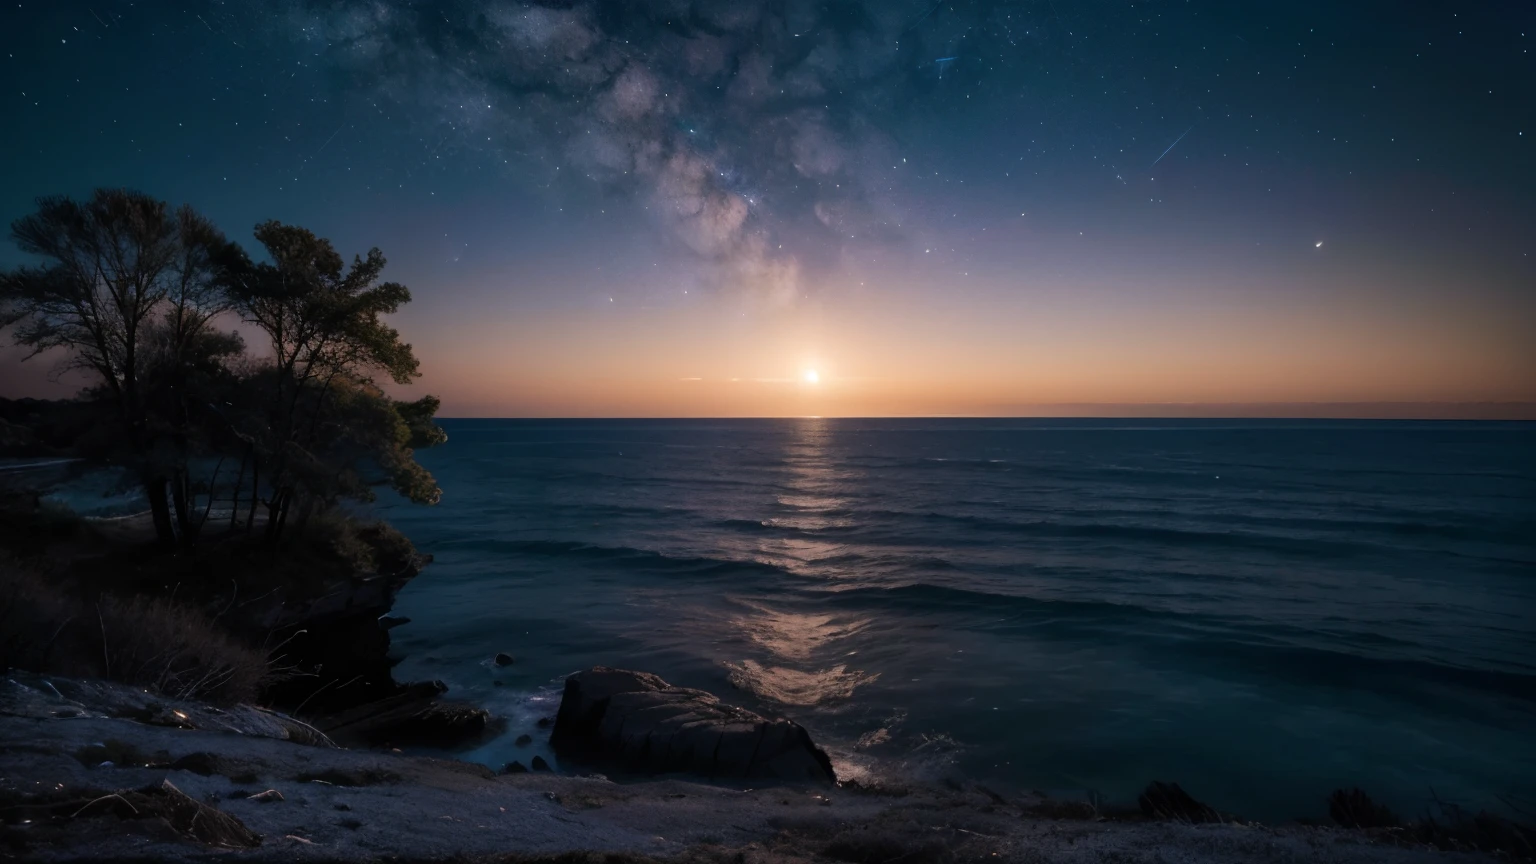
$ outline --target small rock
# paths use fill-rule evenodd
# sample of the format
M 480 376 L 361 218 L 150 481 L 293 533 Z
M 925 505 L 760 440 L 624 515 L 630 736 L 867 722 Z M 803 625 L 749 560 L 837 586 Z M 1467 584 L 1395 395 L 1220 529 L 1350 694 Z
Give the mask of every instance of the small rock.
M 527 734 L 522 734 L 514 742 L 516 746 L 526 746 L 532 743 L 533 739 L 531 735 Z
M 540 756 L 534 756 L 530 763 L 533 771 L 549 771 L 552 769 L 547 762 Z
M 245 826 L 238 818 L 189 797 L 168 780 L 163 780 L 159 786 L 119 793 L 111 797 L 124 808 L 116 814 L 121 818 L 143 818 L 151 814 L 158 816 L 179 834 L 206 844 L 227 847 L 253 848 L 260 845 L 261 838 Z
M 501 774 L 516 774 L 527 773 L 528 769 L 519 762 L 513 761 L 506 764 L 502 770 Z
M 348 804 L 342 803 L 338 803 L 334 805 L 334 809 L 338 811 L 346 812 L 350 812 L 352 809 Z
M 495 654 L 494 661 L 497 666 L 502 667 L 512 665 L 515 661 L 513 657 L 510 654 L 503 652 Z
M 554 717 L 541 717 L 536 724 L 538 728 L 548 728 L 554 724 Z
M 357 830 L 362 827 L 362 822 L 354 818 L 343 818 L 337 822 L 338 826 L 352 830 Z
M 274 789 L 269 789 L 262 792 L 254 794 L 249 796 L 249 800 L 264 804 L 276 802 L 281 802 L 285 800 L 282 794 Z

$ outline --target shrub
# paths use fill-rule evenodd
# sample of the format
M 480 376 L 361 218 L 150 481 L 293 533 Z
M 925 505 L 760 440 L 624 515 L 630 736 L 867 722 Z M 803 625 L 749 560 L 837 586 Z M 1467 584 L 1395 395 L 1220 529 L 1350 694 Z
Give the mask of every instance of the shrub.
M 77 677 L 98 677 L 154 689 L 166 696 L 227 704 L 254 700 L 268 671 L 265 654 L 239 644 L 223 632 L 202 612 L 164 598 L 101 596 L 91 601 L 75 595 L 10 561 L 0 561 L 0 666 Z
M 287 557 L 302 560 L 308 557 L 330 558 L 342 562 L 350 573 L 395 575 L 419 563 L 418 553 L 407 537 L 386 523 L 360 521 L 337 506 L 318 510 L 310 517 L 297 537 L 287 544 Z
M 166 598 L 106 598 L 101 601 L 98 611 L 104 642 L 104 677 L 152 687 L 171 697 L 227 703 L 254 700 L 268 671 L 265 655 L 237 643 L 196 609 L 176 605 Z

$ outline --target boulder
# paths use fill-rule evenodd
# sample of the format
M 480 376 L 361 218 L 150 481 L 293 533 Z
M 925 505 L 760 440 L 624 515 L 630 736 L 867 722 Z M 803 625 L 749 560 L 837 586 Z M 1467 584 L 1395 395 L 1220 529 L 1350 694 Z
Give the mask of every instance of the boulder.
M 121 795 L 110 796 L 117 798 L 131 810 L 136 810 L 130 818 L 141 818 L 152 813 L 163 819 L 177 832 L 206 844 L 234 848 L 253 848 L 261 845 L 261 837 L 244 825 L 238 818 L 188 796 L 166 779 L 157 787 L 150 787 L 126 798 Z M 135 808 L 134 799 L 140 803 Z
M 511 666 L 515 661 L 513 657 L 507 653 L 503 652 L 495 655 L 494 660 L 495 665 L 499 667 Z
M 533 771 L 548 771 L 552 770 L 550 765 L 540 756 L 535 755 L 531 761 L 530 766 Z
M 469 703 L 438 701 L 427 709 L 405 720 L 387 731 L 382 737 L 395 746 L 429 746 L 447 749 L 468 746 L 495 734 L 504 724 L 503 720 L 493 717 L 488 710 Z
M 806 729 L 789 720 L 765 718 L 742 708 L 727 705 L 708 692 L 672 686 L 653 674 L 598 667 L 568 677 L 550 740 L 558 754 L 578 760 L 615 762 L 625 769 L 643 773 L 687 772 L 720 779 L 730 778 L 835 784 L 835 775 L 827 754 L 813 743 Z

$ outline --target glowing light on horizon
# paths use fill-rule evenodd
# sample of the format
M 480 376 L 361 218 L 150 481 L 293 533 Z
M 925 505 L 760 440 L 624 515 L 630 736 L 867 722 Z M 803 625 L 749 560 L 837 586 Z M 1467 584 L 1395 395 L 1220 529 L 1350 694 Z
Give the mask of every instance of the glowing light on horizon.
M 819 383 L 820 379 L 819 373 L 814 369 L 809 369 L 804 372 L 802 377 L 805 383 L 814 385 Z

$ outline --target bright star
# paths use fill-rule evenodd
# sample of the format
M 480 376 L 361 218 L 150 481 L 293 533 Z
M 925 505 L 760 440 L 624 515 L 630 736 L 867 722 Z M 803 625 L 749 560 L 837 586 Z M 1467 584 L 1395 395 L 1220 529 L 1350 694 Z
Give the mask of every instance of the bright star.
M 1320 248 L 1324 245 L 1322 241 L 1318 241 L 1315 245 L 1315 248 Z

